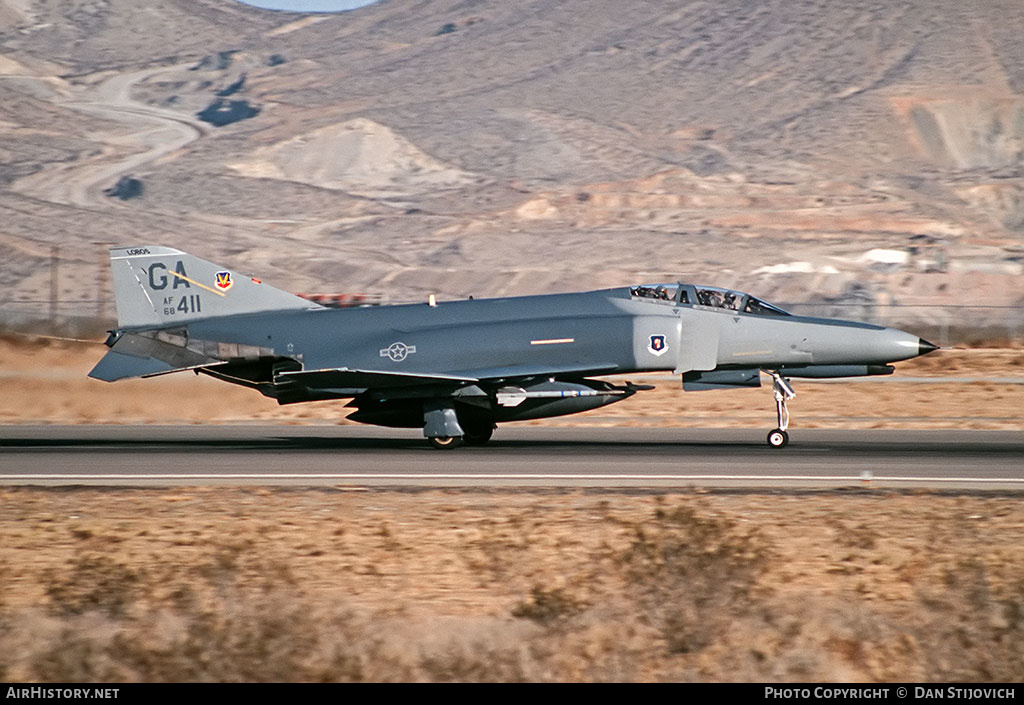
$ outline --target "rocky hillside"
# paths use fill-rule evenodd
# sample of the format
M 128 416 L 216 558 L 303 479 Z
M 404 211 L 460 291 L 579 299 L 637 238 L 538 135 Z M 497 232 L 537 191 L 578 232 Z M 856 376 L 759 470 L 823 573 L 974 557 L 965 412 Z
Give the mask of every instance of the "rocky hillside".
M 112 316 L 103 252 L 105 244 L 164 243 L 249 271 L 292 291 L 377 292 L 392 300 L 527 293 L 618 285 L 641 279 L 691 279 L 749 289 L 782 302 L 827 301 L 1014 306 L 1024 299 L 1024 7 L 1016 0 L 928 0 L 862 5 L 825 0 L 745 2 L 634 3 L 626 13 L 617 2 L 388 2 L 333 16 L 260 11 L 228 0 L 0 0 L 0 286 L 5 291 L 0 311 L 46 314 L 55 291 L 61 312 Z M 117 183 L 137 183 L 132 197 L 118 196 Z

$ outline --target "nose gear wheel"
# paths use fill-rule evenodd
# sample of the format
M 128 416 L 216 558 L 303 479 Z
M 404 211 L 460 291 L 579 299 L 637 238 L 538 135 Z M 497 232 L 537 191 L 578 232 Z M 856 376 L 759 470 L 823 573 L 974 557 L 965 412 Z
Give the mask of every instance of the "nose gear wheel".
M 789 435 L 787 431 L 789 423 L 789 416 L 787 401 L 795 397 L 795 392 L 788 380 L 776 371 L 764 371 L 773 378 L 773 391 L 777 407 L 778 427 L 768 434 L 767 439 L 769 446 L 776 448 L 785 447 L 789 441 Z

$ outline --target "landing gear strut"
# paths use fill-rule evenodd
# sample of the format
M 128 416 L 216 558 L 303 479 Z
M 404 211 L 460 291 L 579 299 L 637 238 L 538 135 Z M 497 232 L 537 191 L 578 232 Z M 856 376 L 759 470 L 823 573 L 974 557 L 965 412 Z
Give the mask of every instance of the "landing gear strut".
M 776 371 L 766 371 L 773 379 L 773 391 L 776 402 L 779 427 L 768 434 L 767 439 L 768 444 L 774 448 L 783 448 L 789 443 L 789 436 L 787 431 L 789 422 L 789 414 L 786 402 L 795 397 L 795 392 L 786 378 Z

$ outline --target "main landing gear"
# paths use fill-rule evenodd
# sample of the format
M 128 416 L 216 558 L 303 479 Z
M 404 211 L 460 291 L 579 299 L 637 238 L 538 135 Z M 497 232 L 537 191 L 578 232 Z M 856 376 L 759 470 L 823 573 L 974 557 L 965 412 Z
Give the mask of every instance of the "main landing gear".
M 489 441 L 493 434 L 494 424 L 490 421 L 477 423 L 464 423 L 464 436 L 437 436 L 427 438 L 433 448 L 445 450 L 457 448 L 463 445 L 474 446 L 483 445 Z
M 776 402 L 779 427 L 768 434 L 767 439 L 769 446 L 776 448 L 785 447 L 789 441 L 789 436 L 787 430 L 789 422 L 789 414 L 786 402 L 795 397 L 795 392 L 789 382 L 779 373 L 775 371 L 766 371 L 773 379 L 773 391 Z
M 434 449 L 449 450 L 465 445 L 477 446 L 487 443 L 490 439 L 495 428 L 493 420 L 482 415 L 465 414 L 463 418 L 459 418 L 451 400 L 427 400 L 424 404 L 424 434 Z
M 463 436 L 441 436 L 439 437 L 430 437 L 428 440 L 432 447 L 436 449 L 441 449 L 445 450 L 452 449 L 462 446 L 464 442 Z

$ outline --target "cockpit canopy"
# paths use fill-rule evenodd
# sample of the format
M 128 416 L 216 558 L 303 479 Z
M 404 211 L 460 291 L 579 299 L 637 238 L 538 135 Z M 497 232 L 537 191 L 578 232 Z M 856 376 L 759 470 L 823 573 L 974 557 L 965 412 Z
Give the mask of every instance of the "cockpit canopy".
M 778 307 L 745 293 L 716 287 L 695 286 L 681 283 L 674 284 L 658 284 L 640 285 L 629 288 L 631 297 L 679 305 L 713 308 L 764 316 L 789 316 L 790 314 Z
M 673 302 L 677 300 L 679 284 L 653 284 L 651 285 L 640 285 L 631 287 L 630 292 L 631 296 L 636 297 L 666 301 Z

